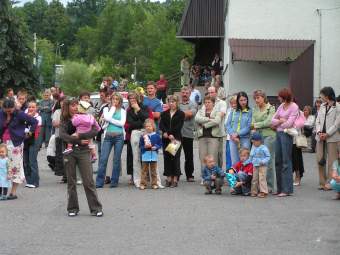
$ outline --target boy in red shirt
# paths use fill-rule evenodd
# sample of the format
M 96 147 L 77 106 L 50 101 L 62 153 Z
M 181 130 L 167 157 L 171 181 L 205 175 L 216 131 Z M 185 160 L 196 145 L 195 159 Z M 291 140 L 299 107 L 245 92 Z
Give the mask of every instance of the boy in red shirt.
M 240 195 L 249 196 L 250 194 L 252 177 L 253 173 L 253 165 L 249 159 L 250 153 L 249 149 L 243 147 L 240 151 L 240 161 L 235 164 L 234 165 L 229 171 L 227 178 L 230 186 L 231 188 L 230 190 L 232 195 Z M 229 178 L 233 176 L 236 180 L 237 181 L 235 183 L 231 183 Z

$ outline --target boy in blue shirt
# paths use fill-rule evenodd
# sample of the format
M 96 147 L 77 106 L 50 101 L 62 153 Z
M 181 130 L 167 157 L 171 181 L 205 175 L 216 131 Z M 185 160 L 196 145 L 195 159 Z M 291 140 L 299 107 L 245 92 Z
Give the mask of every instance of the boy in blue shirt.
M 221 193 L 221 187 L 223 186 L 224 182 L 224 177 L 225 175 L 221 168 L 219 168 L 216 164 L 213 156 L 211 155 L 207 155 L 204 160 L 206 166 L 204 167 L 202 176 L 206 190 L 205 194 L 212 194 L 212 189 L 215 189 L 215 193 L 220 195 Z
M 160 117 L 161 112 L 163 112 L 162 102 L 156 97 L 156 93 L 157 91 L 155 83 L 150 81 L 146 86 L 147 96 L 144 97 L 143 101 L 143 105 L 148 107 L 152 112 L 153 116 L 154 121 L 155 119 L 156 130 L 158 130 L 158 124 Z
M 262 144 L 262 136 L 259 132 L 254 132 L 251 138 L 253 145 L 250 154 L 250 159 L 253 164 L 254 168 L 251 189 L 251 196 L 256 197 L 265 198 L 268 194 L 268 190 L 266 178 L 267 166 L 270 160 L 270 154 L 268 148 Z

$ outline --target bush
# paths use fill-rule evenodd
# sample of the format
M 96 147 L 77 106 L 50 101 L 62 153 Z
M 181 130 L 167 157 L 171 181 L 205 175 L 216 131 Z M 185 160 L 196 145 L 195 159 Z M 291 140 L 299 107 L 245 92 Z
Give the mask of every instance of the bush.
M 86 64 L 82 62 L 66 61 L 64 64 L 64 72 L 61 79 L 61 87 L 66 95 L 74 96 L 78 96 L 80 92 L 85 90 L 91 92 L 97 90 L 97 86 L 93 83 L 92 74 L 90 68 Z

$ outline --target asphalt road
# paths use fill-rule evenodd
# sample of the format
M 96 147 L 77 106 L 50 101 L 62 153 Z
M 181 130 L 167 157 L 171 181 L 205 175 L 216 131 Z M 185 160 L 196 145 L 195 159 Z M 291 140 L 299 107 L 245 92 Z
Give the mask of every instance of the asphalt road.
M 125 160 L 120 187 L 113 189 L 106 187 L 97 191 L 103 205 L 104 217 L 98 218 L 90 216 L 82 186 L 78 186 L 80 206 L 80 216 L 73 218 L 67 217 L 66 206 L 66 185 L 57 183 L 60 178 L 53 175 L 46 162 L 45 151 L 38 154 L 41 174 L 41 186 L 37 189 L 20 188 L 18 192 L 19 199 L 12 201 L 0 201 L 0 255 L 33 254 L 73 254 L 108 254 L 112 255 L 121 254 L 248 254 L 256 255 L 277 254 L 340 254 L 340 202 L 332 200 L 334 192 L 317 191 L 317 168 L 314 154 L 304 154 L 306 172 L 301 187 L 296 188 L 294 196 L 286 198 L 269 197 L 265 199 L 245 197 L 232 197 L 224 188 L 222 196 L 204 194 L 204 188 L 198 183 L 187 183 L 182 180 L 178 188 L 170 189 L 140 191 L 127 185 L 127 177 L 125 173 Z M 198 153 L 194 153 L 198 163 Z M 196 171 L 196 177 L 200 176 Z

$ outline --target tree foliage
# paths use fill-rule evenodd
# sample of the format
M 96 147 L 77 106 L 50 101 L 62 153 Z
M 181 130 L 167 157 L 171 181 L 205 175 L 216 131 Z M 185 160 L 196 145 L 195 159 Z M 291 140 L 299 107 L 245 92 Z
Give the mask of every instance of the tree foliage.
M 117 72 L 123 72 L 124 75 L 129 76 L 134 72 L 134 62 L 137 58 L 137 80 L 142 81 L 149 79 L 158 79 L 160 71 L 167 76 L 179 72 L 179 61 L 184 54 L 192 55 L 192 45 L 176 38 L 176 32 L 179 26 L 186 0 L 168 0 L 164 2 L 152 2 L 148 0 L 72 0 L 64 7 L 59 0 L 48 2 L 44 0 L 35 0 L 30 3 L 26 3 L 23 7 L 17 7 L 16 11 L 27 26 L 27 30 L 32 34 L 37 33 L 40 39 L 48 40 L 53 46 L 55 51 L 59 44 L 64 44 L 61 50 L 61 54 L 65 60 L 80 62 L 82 66 L 86 64 L 92 68 L 95 82 L 103 75 L 117 75 Z M 42 67 L 41 73 L 45 81 L 50 81 L 50 69 Z M 52 61 L 47 61 L 45 56 L 45 64 L 50 65 Z
M 9 0 L 4 0 L 0 2 L 0 87 L 1 91 L 8 87 L 13 87 L 14 89 L 25 88 L 30 91 L 35 91 L 38 87 L 38 80 L 36 71 L 33 65 L 33 53 L 29 45 L 26 40 L 23 32 L 20 28 L 21 26 L 18 19 L 13 14 L 11 8 L 11 4 Z
M 92 91 L 95 89 L 96 85 L 93 83 L 91 71 L 89 67 L 84 63 L 80 62 L 66 61 L 64 64 L 64 73 L 61 82 L 61 87 L 66 94 L 69 95 L 74 96 L 78 96 L 80 91 Z

